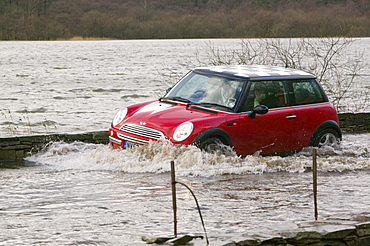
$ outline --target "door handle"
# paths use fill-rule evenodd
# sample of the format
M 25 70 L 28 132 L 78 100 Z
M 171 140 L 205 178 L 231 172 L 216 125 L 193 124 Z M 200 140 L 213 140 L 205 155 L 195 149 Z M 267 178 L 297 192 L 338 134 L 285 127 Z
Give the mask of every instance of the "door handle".
M 293 119 L 297 117 L 296 115 L 289 115 L 285 118 L 288 119 Z

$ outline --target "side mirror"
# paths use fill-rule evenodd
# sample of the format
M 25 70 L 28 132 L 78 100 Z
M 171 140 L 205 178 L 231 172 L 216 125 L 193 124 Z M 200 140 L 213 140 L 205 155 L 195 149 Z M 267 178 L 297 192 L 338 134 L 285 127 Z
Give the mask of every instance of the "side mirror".
M 174 87 L 171 87 L 166 89 L 166 93 L 167 93 Z
M 269 110 L 267 106 L 263 105 L 258 105 L 258 107 L 257 105 L 249 115 L 249 118 L 253 119 L 255 118 L 256 114 L 266 114 L 268 111 Z

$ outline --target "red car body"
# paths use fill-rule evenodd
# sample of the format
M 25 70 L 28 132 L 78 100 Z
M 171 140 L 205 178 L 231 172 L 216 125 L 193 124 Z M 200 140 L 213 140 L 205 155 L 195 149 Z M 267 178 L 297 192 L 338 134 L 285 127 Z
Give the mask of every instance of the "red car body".
M 315 79 L 314 75 L 297 70 L 268 66 L 225 66 L 194 69 L 177 84 L 161 99 L 128 106 L 112 124 L 109 130 L 110 145 L 114 148 L 127 148 L 137 145 L 146 144 L 150 141 L 169 141 L 174 144 L 188 145 L 193 144 L 205 150 L 209 144 L 215 144 L 215 140 L 232 147 L 237 154 L 244 156 L 258 152 L 263 155 L 296 151 L 308 146 L 315 146 L 333 144 L 340 140 L 341 134 L 336 111 Z M 232 96 L 228 98 L 225 104 L 216 104 L 213 99 L 205 99 L 210 92 L 217 90 L 217 86 L 210 86 L 200 83 L 206 78 L 213 82 L 217 79 L 227 80 L 229 84 L 234 85 Z M 269 108 L 262 104 L 250 107 L 246 105 L 256 102 L 258 91 L 261 85 L 265 86 L 265 91 L 267 87 L 275 86 L 274 92 L 268 92 L 274 96 L 279 105 L 274 105 Z M 299 86 L 310 89 L 315 93 L 315 99 L 310 102 L 298 102 Z M 190 92 L 197 89 L 197 97 Z M 198 92 L 200 88 L 205 88 L 206 92 Z M 180 125 L 185 122 L 183 129 L 178 129 Z M 275 71 L 267 76 L 266 71 Z M 186 97 L 184 91 L 190 91 Z M 267 97 L 267 92 L 260 94 Z M 187 86 L 192 83 L 197 86 Z

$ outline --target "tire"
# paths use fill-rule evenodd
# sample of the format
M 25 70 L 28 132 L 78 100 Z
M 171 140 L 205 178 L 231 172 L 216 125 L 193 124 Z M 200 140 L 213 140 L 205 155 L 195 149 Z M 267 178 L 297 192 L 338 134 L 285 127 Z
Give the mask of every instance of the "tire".
M 339 134 L 336 130 L 329 128 L 321 131 L 317 136 L 313 143 L 314 148 L 315 147 L 320 147 L 318 148 L 325 146 L 335 147 L 336 146 L 340 143 L 340 139 Z
M 205 151 L 206 152 L 214 154 L 218 154 L 221 155 L 221 154 L 229 156 L 235 155 L 235 152 L 233 152 L 232 148 L 221 141 L 219 138 L 215 137 L 210 137 L 212 138 L 208 138 L 198 144 L 197 143 L 198 148 Z

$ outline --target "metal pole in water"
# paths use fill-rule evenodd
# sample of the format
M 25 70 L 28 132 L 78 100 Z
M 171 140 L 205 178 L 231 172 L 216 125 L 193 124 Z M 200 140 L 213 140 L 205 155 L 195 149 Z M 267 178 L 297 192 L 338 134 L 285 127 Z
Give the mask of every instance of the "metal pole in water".
M 313 163 L 313 186 L 314 204 L 314 212 L 315 220 L 319 219 L 318 218 L 317 198 L 317 149 L 315 148 L 312 149 Z
M 177 235 L 177 211 L 176 194 L 176 185 L 175 174 L 175 170 L 174 161 L 171 161 L 171 175 L 172 193 L 172 203 L 173 207 L 174 223 L 174 236 L 176 239 Z

